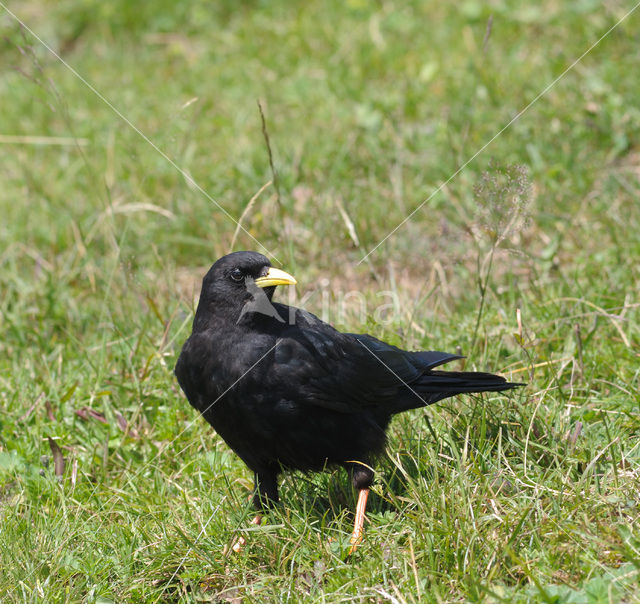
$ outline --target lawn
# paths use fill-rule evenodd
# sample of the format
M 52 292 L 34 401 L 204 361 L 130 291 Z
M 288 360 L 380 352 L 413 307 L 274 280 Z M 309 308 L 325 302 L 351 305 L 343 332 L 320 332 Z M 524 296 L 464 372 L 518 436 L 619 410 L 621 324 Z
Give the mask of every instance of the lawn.
M 640 85 L 639 12 L 634 1 L 550 0 L 529 4 L 507 0 L 344 2 L 140 2 L 84 0 L 4 0 L 0 6 L 0 601 L 5 602 L 257 601 L 490 602 L 640 602 Z M 232 249 L 257 249 L 298 279 L 297 289 L 276 294 L 352 332 L 366 332 L 408 349 L 438 349 L 467 355 L 450 368 L 496 372 L 529 385 L 514 393 L 459 397 L 393 419 L 387 456 L 379 463 L 363 546 L 350 558 L 347 551 L 356 497 L 343 470 L 282 476 L 282 505 L 249 532 L 252 475 L 188 404 L 173 377 L 173 366 L 189 330 L 202 276 L 212 262 Z M 243 553 L 226 553 L 240 533 L 248 538 Z

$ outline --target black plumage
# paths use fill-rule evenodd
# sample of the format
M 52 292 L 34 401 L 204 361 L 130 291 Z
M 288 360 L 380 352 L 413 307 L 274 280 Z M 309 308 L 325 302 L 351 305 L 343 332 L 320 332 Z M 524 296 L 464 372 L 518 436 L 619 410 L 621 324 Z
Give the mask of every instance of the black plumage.
M 258 509 L 278 501 L 277 475 L 284 469 L 318 471 L 336 463 L 350 471 L 355 488 L 366 491 L 373 481 L 372 465 L 385 448 L 385 432 L 394 414 L 431 404 L 459 393 L 507 390 L 519 386 L 491 373 L 443 371 L 436 368 L 460 356 L 436 351 L 407 352 L 365 334 L 342 333 L 305 310 L 270 302 L 276 285 L 296 283 L 291 276 L 270 267 L 269 259 L 256 252 L 236 252 L 219 259 L 205 275 L 191 334 L 181 352 L 174 372 L 191 405 L 197 409 L 255 474 L 256 488 L 254 503 Z M 354 542 L 360 539 L 354 529 Z

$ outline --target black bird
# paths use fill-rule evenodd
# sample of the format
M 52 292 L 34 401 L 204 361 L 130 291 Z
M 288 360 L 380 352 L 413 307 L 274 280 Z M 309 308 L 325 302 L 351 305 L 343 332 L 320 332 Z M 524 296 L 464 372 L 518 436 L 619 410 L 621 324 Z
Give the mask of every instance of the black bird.
M 392 416 L 403 411 L 423 407 L 457 394 L 507 390 L 519 386 L 491 373 L 444 371 L 435 368 L 461 356 L 437 351 L 407 352 L 365 334 L 343 333 L 302 309 L 271 302 L 276 285 L 296 285 L 294 277 L 271 266 L 267 257 L 255 252 L 236 252 L 220 258 L 205 275 L 192 329 L 174 369 L 179 383 L 189 401 L 255 474 L 254 505 L 259 511 L 278 501 L 277 475 L 283 470 L 320 471 L 331 465 L 343 466 L 350 472 L 354 487 L 360 491 L 352 540 L 352 550 L 361 539 L 367 496 L 374 477 L 372 465 L 385 448 L 385 433 Z M 252 522 L 260 523 L 259 514 Z

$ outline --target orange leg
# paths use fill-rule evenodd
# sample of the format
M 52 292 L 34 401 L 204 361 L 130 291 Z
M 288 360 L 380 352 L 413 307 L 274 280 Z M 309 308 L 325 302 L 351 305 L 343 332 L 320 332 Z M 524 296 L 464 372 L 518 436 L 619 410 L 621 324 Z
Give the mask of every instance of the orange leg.
M 246 544 L 246 539 L 241 535 L 235 542 L 232 547 L 232 549 L 235 553 L 239 553 L 243 548 Z M 252 525 L 260 525 L 262 521 L 262 516 L 258 514 L 253 519 L 251 522 Z
M 353 532 L 350 541 L 351 547 L 348 554 L 352 554 L 356 550 L 358 545 L 362 542 L 367 499 L 369 494 L 369 489 L 360 489 L 356 510 L 356 514 Z

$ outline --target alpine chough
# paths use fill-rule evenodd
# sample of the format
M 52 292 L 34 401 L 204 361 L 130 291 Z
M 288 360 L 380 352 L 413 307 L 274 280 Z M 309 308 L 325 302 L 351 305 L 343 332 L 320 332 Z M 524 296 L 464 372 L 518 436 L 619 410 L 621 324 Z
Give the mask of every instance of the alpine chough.
M 272 267 L 267 257 L 255 252 L 235 252 L 218 259 L 205 276 L 190 336 L 184 344 L 174 372 L 191 405 L 197 410 L 255 474 L 254 506 L 260 511 L 278 501 L 278 476 L 283 470 L 320 471 L 332 465 L 342 466 L 350 473 L 354 487 L 359 491 L 355 523 L 351 539 L 352 551 L 361 540 L 368 492 L 374 477 L 372 465 L 385 448 L 385 433 L 392 417 L 397 413 L 426 406 L 456 394 L 508 390 L 520 385 L 490 373 L 443 371 L 436 368 L 461 356 L 437 351 L 405 351 L 365 334 L 342 333 L 307 311 L 271 301 L 276 285 L 296 285 L 296 280 L 286 272 Z M 260 523 L 260 514 L 252 522 Z

